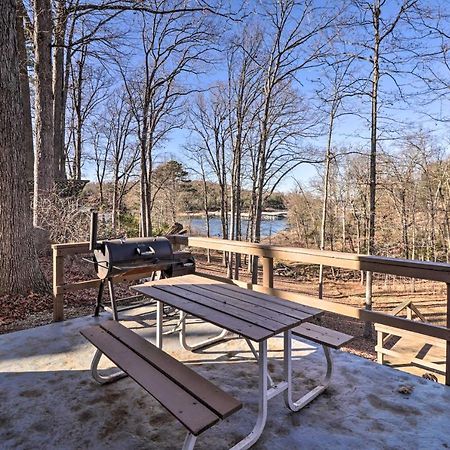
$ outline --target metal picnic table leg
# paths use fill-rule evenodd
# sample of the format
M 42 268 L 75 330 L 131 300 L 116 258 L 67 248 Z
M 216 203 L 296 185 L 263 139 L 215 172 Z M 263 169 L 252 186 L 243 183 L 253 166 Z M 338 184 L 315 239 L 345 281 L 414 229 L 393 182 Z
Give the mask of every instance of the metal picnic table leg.
M 263 432 L 267 417 L 267 412 L 268 392 L 267 388 L 268 383 L 267 356 L 267 340 L 259 342 L 258 363 L 259 380 L 258 385 L 258 414 L 256 423 L 252 431 L 243 439 L 231 448 L 230 450 L 244 450 L 249 448 L 255 444 Z
M 93 377 L 99 384 L 103 384 L 110 383 L 114 381 L 118 380 L 127 376 L 127 374 L 121 370 L 109 375 L 101 375 L 98 371 L 98 366 L 100 359 L 103 354 L 98 348 L 94 355 L 93 359 L 91 363 L 91 373 Z
M 180 325 L 179 338 L 181 347 L 185 350 L 194 352 L 210 346 L 214 344 L 218 344 L 233 338 L 235 337 L 232 333 L 225 329 L 218 335 L 214 337 L 205 340 L 193 346 L 188 344 L 186 338 L 186 318 L 187 314 L 183 311 L 180 310 Z
M 156 346 L 160 349 L 162 349 L 163 343 L 163 320 L 164 306 L 163 302 L 159 301 L 157 301 L 157 308 L 156 329 Z
M 187 433 L 182 449 L 183 450 L 191 450 L 194 448 L 196 441 L 197 437 L 190 433 Z
M 331 354 L 329 349 L 327 346 L 323 346 L 324 353 L 327 361 L 327 368 L 325 376 L 322 382 L 316 387 L 305 394 L 296 401 L 293 400 L 292 395 L 292 331 L 288 331 L 284 333 L 284 376 L 287 383 L 287 388 L 284 393 L 284 398 L 286 406 L 291 410 L 295 412 L 298 411 L 304 407 L 326 390 L 330 383 L 333 367 Z

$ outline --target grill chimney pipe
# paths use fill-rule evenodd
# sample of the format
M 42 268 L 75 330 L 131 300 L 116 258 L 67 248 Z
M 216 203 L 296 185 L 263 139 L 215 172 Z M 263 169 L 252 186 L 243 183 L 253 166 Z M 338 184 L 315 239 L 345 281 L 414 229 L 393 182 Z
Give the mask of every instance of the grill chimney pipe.
M 98 223 L 98 213 L 97 211 L 93 211 L 91 212 L 90 233 L 90 237 L 89 250 L 92 251 L 98 249 L 97 237 Z

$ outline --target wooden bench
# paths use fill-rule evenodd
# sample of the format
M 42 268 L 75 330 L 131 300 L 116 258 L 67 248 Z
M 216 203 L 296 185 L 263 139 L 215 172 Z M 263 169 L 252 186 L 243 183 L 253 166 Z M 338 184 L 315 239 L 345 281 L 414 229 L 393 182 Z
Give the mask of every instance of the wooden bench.
M 340 348 L 352 340 L 354 337 L 350 335 L 323 327 L 309 322 L 306 322 L 292 329 L 292 333 L 294 337 L 298 337 L 309 340 L 322 345 L 327 362 L 327 370 L 324 378 L 320 384 L 301 397 L 300 399 L 295 402 L 295 406 L 300 410 L 326 390 L 330 383 L 333 369 L 333 363 L 330 348 L 336 349 Z
M 188 431 L 183 447 L 184 450 L 193 449 L 198 435 L 205 431 L 221 420 L 241 409 L 242 403 L 232 397 L 194 371 L 116 321 L 109 321 L 98 325 L 81 330 L 81 334 L 91 342 L 97 349 L 91 366 L 92 374 L 95 380 L 102 384 L 111 382 L 128 375 L 149 393 L 177 419 Z M 99 375 L 98 364 L 103 353 L 123 371 L 107 376 Z

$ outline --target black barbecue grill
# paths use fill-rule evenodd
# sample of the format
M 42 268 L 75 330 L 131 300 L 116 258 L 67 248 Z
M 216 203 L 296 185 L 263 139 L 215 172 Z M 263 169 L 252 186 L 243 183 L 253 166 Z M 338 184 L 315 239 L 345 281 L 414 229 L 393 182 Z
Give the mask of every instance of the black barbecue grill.
M 94 315 L 98 316 L 101 308 L 111 310 L 114 320 L 118 320 L 117 300 L 114 293 L 113 278 L 119 276 L 123 277 L 128 276 L 138 279 L 141 273 L 142 278 L 158 276 L 164 278 L 189 274 L 195 272 L 195 261 L 191 253 L 187 251 L 180 251 L 174 252 L 170 241 L 165 237 L 152 237 L 125 239 L 97 240 L 98 220 L 98 213 L 94 211 L 91 215 L 90 244 L 90 251 L 94 251 L 92 261 L 98 277 L 101 279 Z M 107 281 L 111 304 L 111 309 L 102 304 L 104 287 Z M 140 304 L 127 307 L 121 309 L 129 309 L 144 306 Z M 135 296 L 126 298 L 129 299 L 137 297 Z

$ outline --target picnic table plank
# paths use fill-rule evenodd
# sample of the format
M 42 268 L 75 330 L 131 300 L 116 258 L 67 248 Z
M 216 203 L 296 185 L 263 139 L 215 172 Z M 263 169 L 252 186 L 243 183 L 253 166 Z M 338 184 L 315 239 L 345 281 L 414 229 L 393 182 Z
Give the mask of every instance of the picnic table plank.
M 80 331 L 95 347 L 102 348 L 102 352 L 120 368 L 125 371 L 142 387 L 146 390 L 189 430 L 193 435 L 198 435 L 219 421 L 219 417 L 207 407 L 173 381 L 164 376 L 161 372 L 129 349 L 126 345 L 117 340 L 106 331 L 96 325 Z
M 196 275 L 185 275 L 187 276 L 178 277 L 171 279 L 172 284 L 186 284 L 190 283 L 198 285 L 212 291 L 234 296 L 234 298 L 256 305 L 260 305 L 277 313 L 282 313 L 289 316 L 297 318 L 301 320 L 322 314 L 321 310 L 266 294 L 239 287 L 219 281 L 210 279 Z
M 209 289 L 204 285 L 196 284 L 183 284 L 178 286 L 184 289 L 221 302 L 227 305 L 233 305 L 252 314 L 252 317 L 259 316 L 276 322 L 278 327 L 280 324 L 285 325 L 290 325 L 294 322 L 291 316 L 287 317 L 284 311 L 279 310 L 275 311 L 270 308 L 268 308 L 266 302 L 255 303 L 246 301 L 244 293 L 241 299 L 236 297 L 235 293 L 222 292 L 217 290 Z
M 338 349 L 349 342 L 355 338 L 350 335 L 334 330 L 327 328 L 311 323 L 305 323 L 301 325 L 292 329 L 292 333 L 295 335 L 299 335 L 314 342 L 336 349 Z
M 259 316 L 253 312 L 234 305 L 230 299 L 224 295 L 225 299 L 220 299 L 220 297 L 212 292 L 200 289 L 198 291 L 195 286 L 179 285 L 175 286 L 171 285 L 164 285 L 158 284 L 157 288 L 183 297 L 194 302 L 210 307 L 219 311 L 223 311 L 226 308 L 227 313 L 232 316 L 239 318 L 267 329 L 274 332 L 278 331 L 281 327 L 285 328 L 286 324 L 278 322 L 266 316 Z M 291 319 L 287 326 L 291 328 L 293 322 Z
M 110 332 L 123 343 L 172 380 L 195 397 L 222 419 L 228 417 L 242 407 L 242 403 L 238 401 L 201 376 L 160 349 L 152 345 L 143 338 L 127 328 L 114 321 L 109 321 L 101 324 L 101 327 Z
M 256 342 L 261 342 L 276 334 L 268 329 L 255 325 L 238 318 L 231 316 L 224 312 L 219 311 L 209 307 L 199 304 L 173 294 L 158 289 L 157 286 L 143 284 L 141 285 L 133 286 L 132 289 L 160 301 L 220 327 L 236 333 Z

